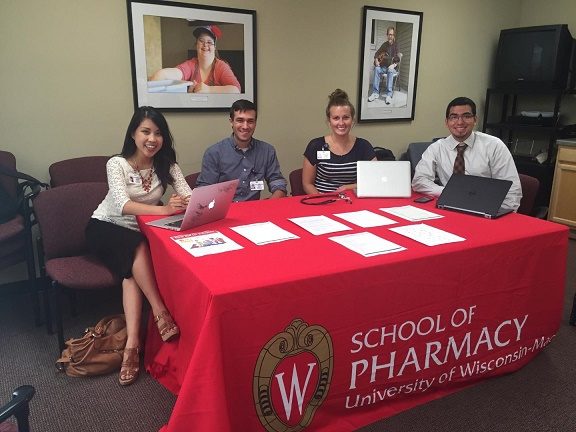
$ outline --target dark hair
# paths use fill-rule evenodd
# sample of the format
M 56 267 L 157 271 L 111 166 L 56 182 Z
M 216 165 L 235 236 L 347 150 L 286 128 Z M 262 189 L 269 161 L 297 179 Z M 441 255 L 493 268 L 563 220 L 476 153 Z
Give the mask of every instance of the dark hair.
M 468 105 L 471 107 L 473 116 L 476 116 L 476 104 L 470 98 L 464 97 L 458 97 L 454 99 L 448 104 L 448 105 L 446 109 L 446 119 L 449 116 L 451 107 L 458 106 Z
M 332 107 L 347 106 L 350 108 L 351 115 L 354 120 L 355 116 L 355 109 L 353 105 L 350 101 L 346 92 L 338 88 L 331 93 L 328 98 L 329 100 L 328 104 L 326 108 L 326 117 L 329 118 L 330 116 L 330 110 Z
M 252 110 L 256 112 L 256 117 L 257 115 L 257 110 L 256 105 L 252 102 L 248 100 L 244 99 L 239 99 L 232 104 L 229 114 L 231 120 L 232 118 L 233 121 L 235 112 L 243 112 Z
M 136 153 L 137 148 L 134 140 L 132 136 L 136 130 L 145 119 L 150 119 L 160 130 L 163 140 L 162 146 L 153 159 L 154 170 L 159 178 L 165 190 L 168 184 L 172 184 L 174 180 L 170 172 L 170 167 L 176 163 L 176 156 L 173 144 L 173 138 L 171 134 L 165 117 L 156 109 L 150 106 L 143 106 L 136 110 L 131 119 L 127 129 L 121 154 L 126 160 Z

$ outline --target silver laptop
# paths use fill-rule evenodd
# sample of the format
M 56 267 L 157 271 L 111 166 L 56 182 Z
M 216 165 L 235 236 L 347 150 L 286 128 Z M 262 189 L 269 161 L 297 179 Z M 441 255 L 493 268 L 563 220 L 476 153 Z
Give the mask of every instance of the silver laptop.
M 410 197 L 412 193 L 411 186 L 411 174 L 409 161 L 357 161 L 357 189 L 356 193 L 358 197 Z
M 443 190 L 437 201 L 437 208 L 457 211 L 492 219 L 498 218 L 513 211 L 510 209 L 504 209 L 501 207 L 506 196 L 512 185 L 512 181 L 470 175 L 456 174 L 451 176 Z
M 182 231 L 222 219 L 225 217 L 235 194 L 239 179 L 229 181 L 205 186 L 193 188 L 187 208 L 184 214 L 175 215 L 149 222 L 147 224 L 152 226 L 159 227 L 176 231 Z

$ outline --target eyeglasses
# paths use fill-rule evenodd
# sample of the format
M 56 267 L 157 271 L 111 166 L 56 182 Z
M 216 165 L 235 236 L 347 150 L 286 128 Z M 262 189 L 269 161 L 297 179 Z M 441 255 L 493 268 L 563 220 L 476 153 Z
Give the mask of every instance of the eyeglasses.
M 448 117 L 448 121 L 455 122 L 459 120 L 468 121 L 475 119 L 475 115 L 471 113 L 467 112 L 460 115 L 456 114 L 450 114 Z
M 215 45 L 215 44 L 212 40 L 208 39 L 209 40 L 203 39 L 198 39 L 197 42 L 202 45 L 210 47 Z

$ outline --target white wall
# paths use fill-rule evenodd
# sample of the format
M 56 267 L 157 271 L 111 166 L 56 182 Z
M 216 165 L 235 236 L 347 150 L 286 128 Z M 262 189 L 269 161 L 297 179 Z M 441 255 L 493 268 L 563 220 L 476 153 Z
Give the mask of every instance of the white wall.
M 15 153 L 20 169 L 46 180 L 48 167 L 53 161 L 85 155 L 118 153 L 127 124 L 133 110 L 126 4 L 120 0 L 28 0 L 1 0 L 0 5 L 0 48 L 2 55 L 0 82 L 2 147 Z M 345 89 L 356 103 L 359 71 L 362 0 L 246 0 L 240 7 L 257 10 L 257 73 L 259 120 L 256 136 L 276 145 L 284 174 L 301 165 L 303 151 L 308 141 L 327 132 L 324 110 L 328 94 L 337 87 Z M 520 0 L 504 2 L 498 0 L 474 1 L 439 0 L 432 2 L 409 0 L 371 3 L 375 6 L 422 11 L 424 15 L 415 117 L 413 122 L 383 123 L 356 125 L 355 133 L 370 140 L 373 144 L 388 147 L 399 155 L 409 142 L 423 140 L 444 134 L 443 113 L 446 103 L 454 96 L 467 95 L 482 103 L 490 75 L 491 63 L 500 28 L 516 26 Z M 189 112 L 166 114 L 175 137 L 179 161 L 186 173 L 199 170 L 203 149 L 230 133 L 227 114 Z M 222 0 L 216 3 L 221 6 L 239 7 L 236 1 Z

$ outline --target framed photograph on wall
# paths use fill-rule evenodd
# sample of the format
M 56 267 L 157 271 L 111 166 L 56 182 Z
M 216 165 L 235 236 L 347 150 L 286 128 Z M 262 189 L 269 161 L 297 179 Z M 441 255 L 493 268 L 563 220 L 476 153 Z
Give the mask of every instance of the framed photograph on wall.
M 420 43 L 423 13 L 401 10 L 364 6 L 361 45 L 360 75 L 358 97 L 358 122 L 395 121 L 414 120 Z
M 226 111 L 237 99 L 246 99 L 256 102 L 256 12 L 252 10 L 237 9 L 157 0 L 127 0 L 130 47 L 134 101 L 135 107 L 149 105 L 164 111 Z

